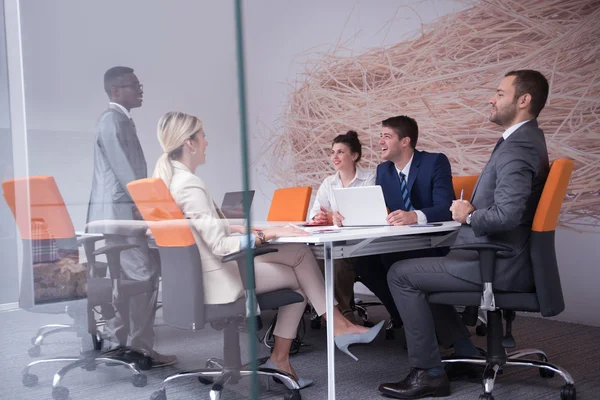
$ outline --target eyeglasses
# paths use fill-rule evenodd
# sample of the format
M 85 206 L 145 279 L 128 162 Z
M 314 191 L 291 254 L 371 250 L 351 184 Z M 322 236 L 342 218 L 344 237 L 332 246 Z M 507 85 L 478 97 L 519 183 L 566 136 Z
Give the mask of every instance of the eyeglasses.
M 135 90 L 143 90 L 143 84 L 141 84 L 138 82 L 139 83 L 134 83 L 126 85 L 116 85 L 112 87 L 115 87 L 124 88 L 129 87 Z

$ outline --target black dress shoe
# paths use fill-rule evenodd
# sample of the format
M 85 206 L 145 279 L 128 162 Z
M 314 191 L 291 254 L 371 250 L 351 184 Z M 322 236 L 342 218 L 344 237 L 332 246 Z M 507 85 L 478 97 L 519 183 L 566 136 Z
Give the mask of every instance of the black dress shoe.
M 405 379 L 396 383 L 384 383 L 379 386 L 379 391 L 387 396 L 402 399 L 417 399 L 425 397 L 445 397 L 450 395 L 450 391 L 449 382 L 446 374 L 437 377 L 431 376 L 425 370 L 421 369 L 413 368 Z
M 451 362 L 453 363 L 444 363 L 444 367 L 449 381 L 453 381 L 458 379 L 479 380 L 483 380 L 483 373 L 485 369 L 484 365 L 477 364 L 463 363 Z

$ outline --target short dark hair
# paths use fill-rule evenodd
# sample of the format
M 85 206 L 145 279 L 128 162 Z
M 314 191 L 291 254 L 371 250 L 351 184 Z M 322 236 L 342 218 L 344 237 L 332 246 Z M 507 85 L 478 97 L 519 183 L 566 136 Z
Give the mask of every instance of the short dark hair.
M 332 143 L 332 146 L 337 143 L 342 143 L 348 146 L 352 153 L 357 153 L 359 157 L 355 160 L 355 164 L 359 162 L 362 156 L 362 145 L 358 138 L 357 132 L 350 130 L 345 134 L 341 134 L 335 137 Z
M 382 127 L 386 127 L 391 128 L 398 136 L 400 140 L 405 137 L 409 137 L 411 147 L 415 150 L 418 139 L 418 127 L 417 123 L 414 119 L 404 115 L 389 118 L 382 121 Z
M 111 97 L 112 87 L 118 84 L 121 78 L 122 78 L 127 74 L 133 73 L 135 70 L 129 67 L 120 66 L 116 66 L 107 70 L 104 75 L 104 87 L 105 91 L 109 97 Z
M 515 78 L 513 84 L 515 88 L 515 100 L 521 96 L 528 93 L 531 97 L 529 108 L 530 113 L 536 118 L 537 118 L 545 105 L 548 97 L 549 89 L 549 85 L 547 80 L 543 74 L 534 70 L 516 70 L 506 73 L 505 77 L 514 76 Z

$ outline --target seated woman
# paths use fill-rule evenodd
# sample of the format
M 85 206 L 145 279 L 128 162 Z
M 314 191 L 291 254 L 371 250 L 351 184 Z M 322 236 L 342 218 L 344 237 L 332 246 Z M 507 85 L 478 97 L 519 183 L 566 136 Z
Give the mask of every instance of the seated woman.
M 158 160 L 154 174 L 165 182 L 173 197 L 185 216 L 190 219 L 203 266 L 205 300 L 206 304 L 224 304 L 234 302 L 245 294 L 237 266 L 233 263 L 222 263 L 221 258 L 240 249 L 262 245 L 273 239 L 283 236 L 304 235 L 304 231 L 290 227 L 259 230 L 253 229 L 253 235 L 232 236 L 233 232 L 243 233 L 243 228 L 229 226 L 227 220 L 221 218 L 203 180 L 195 175 L 196 168 L 205 163 L 205 153 L 208 145 L 201 121 L 196 117 L 178 112 L 169 112 L 158 121 L 158 139 L 165 153 Z M 305 298 L 304 302 L 284 306 L 279 309 L 277 322 L 274 330 L 275 346 L 270 358 L 265 366 L 287 372 L 295 376 L 301 389 L 313 383 L 309 380 L 299 379 L 289 362 L 289 351 L 306 306 L 306 299 L 310 301 L 319 315 L 325 316 L 325 294 L 324 281 L 313 255 L 308 246 L 303 244 L 277 244 L 278 252 L 262 255 L 255 258 L 256 294 L 288 288 L 297 291 Z M 334 326 L 336 346 L 354 358 L 348 350 L 348 346 L 355 343 L 370 343 L 381 329 L 382 323 L 370 329 L 350 323 L 335 307 L 332 318 Z
M 357 166 L 362 156 L 362 146 L 355 131 L 349 131 L 345 134 L 341 134 L 333 139 L 331 154 L 331 161 L 337 173 L 325 178 L 318 191 L 312 208 L 309 214 L 309 218 L 319 224 L 333 225 L 332 213 L 338 211 L 333 191 L 334 188 L 369 186 L 375 185 L 376 174 L 363 169 Z M 356 276 L 354 270 L 354 259 L 334 259 L 334 267 L 335 281 L 334 293 L 338 303 L 338 307 L 344 316 L 352 322 L 356 323 L 351 305 L 354 297 L 354 285 Z M 319 265 L 324 269 L 323 262 Z

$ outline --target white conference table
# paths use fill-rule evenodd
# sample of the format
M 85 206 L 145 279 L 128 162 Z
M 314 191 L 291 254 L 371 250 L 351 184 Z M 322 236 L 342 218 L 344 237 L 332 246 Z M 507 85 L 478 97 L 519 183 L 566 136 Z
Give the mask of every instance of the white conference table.
M 319 232 L 319 228 L 312 228 L 313 232 L 310 236 L 288 237 L 282 237 L 269 243 L 308 243 L 316 257 L 325 260 L 326 315 L 333 315 L 334 287 L 333 260 L 343 258 L 380 254 L 438 247 L 450 246 L 454 243 L 455 232 L 462 224 L 452 221 L 442 223 L 442 226 L 422 226 L 418 227 L 400 226 L 396 227 L 388 226 L 384 227 L 332 229 L 326 232 Z M 328 400 L 335 400 L 335 349 L 333 323 L 327 323 L 328 393 Z

